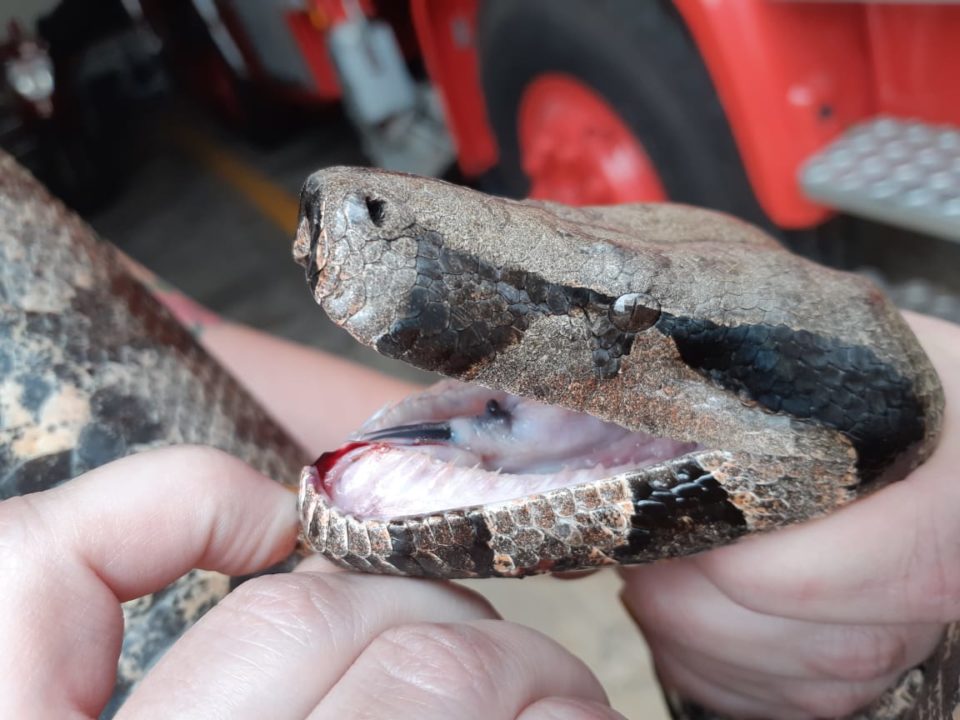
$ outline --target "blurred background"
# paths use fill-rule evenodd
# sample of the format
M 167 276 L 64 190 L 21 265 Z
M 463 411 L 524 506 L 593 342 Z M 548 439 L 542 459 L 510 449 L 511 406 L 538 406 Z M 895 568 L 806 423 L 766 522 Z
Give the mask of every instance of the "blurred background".
M 366 164 L 447 178 L 498 194 L 586 204 L 671 200 L 716 208 L 760 224 L 794 250 L 826 264 L 869 274 L 904 307 L 960 322 L 960 45 L 960 5 L 953 3 L 792 2 L 781 0 L 193 0 L 5 0 L 0 15 L 0 143 L 110 240 L 184 292 L 232 320 L 332 351 L 409 379 L 427 378 L 361 348 L 327 322 L 309 300 L 300 271 L 289 259 L 300 184 L 316 168 L 336 164 Z M 606 572 L 563 585 L 552 579 L 475 583 L 508 617 L 543 629 L 586 659 L 606 685 L 615 706 L 629 717 L 665 718 L 643 645 L 616 599 L 616 576 Z

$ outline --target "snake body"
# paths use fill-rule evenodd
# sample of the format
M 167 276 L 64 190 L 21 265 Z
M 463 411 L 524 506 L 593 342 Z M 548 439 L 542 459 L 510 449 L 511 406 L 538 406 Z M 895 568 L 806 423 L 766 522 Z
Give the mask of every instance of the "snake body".
M 119 253 L 46 193 L 44 189 L 9 157 L 0 153 L 0 499 L 51 488 L 90 469 L 141 450 L 180 443 L 204 444 L 230 452 L 273 478 L 295 478 L 303 461 L 302 452 L 234 379 L 221 368 L 127 268 Z M 231 578 L 197 569 L 158 593 L 124 604 L 125 633 L 115 692 L 104 715 L 111 715 L 144 673 L 175 639 L 231 589 Z
M 314 465 L 305 472 L 301 500 L 306 542 L 344 565 L 388 572 L 436 576 L 509 575 L 609 563 L 646 561 L 695 551 L 820 514 L 901 477 L 933 451 L 943 403 L 937 378 L 913 336 L 883 297 L 863 281 L 809 265 L 781 251 L 762 234 L 730 219 L 684 207 L 569 210 L 560 206 L 499 200 L 434 181 L 343 168 L 312 176 L 305 187 L 295 254 L 328 313 L 363 341 L 414 364 L 591 414 L 634 429 L 698 442 L 695 453 L 650 469 L 528 498 L 403 518 L 357 519 L 336 510 L 317 488 Z M 119 254 L 61 206 L 8 157 L 0 158 L 0 498 L 49 488 L 95 466 L 148 447 L 187 442 L 219 446 L 274 478 L 295 479 L 302 462 L 301 451 L 128 271 Z M 129 604 L 117 689 L 108 716 L 161 652 L 231 587 L 230 579 L 196 571 L 156 595 Z M 960 632 L 952 626 L 932 659 L 908 675 L 864 717 L 957 718 Z M 823 383 L 843 407 L 839 419 L 817 404 Z M 777 381 L 764 392 L 750 369 L 764 367 Z M 676 700 L 672 708 L 684 718 L 710 716 Z M 758 351 L 730 371 L 743 347 Z

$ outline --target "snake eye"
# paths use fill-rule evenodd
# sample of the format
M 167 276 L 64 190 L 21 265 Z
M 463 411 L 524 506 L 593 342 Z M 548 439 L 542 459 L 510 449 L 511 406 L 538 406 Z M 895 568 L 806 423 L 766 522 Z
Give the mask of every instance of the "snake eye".
M 655 324 L 660 316 L 661 310 L 659 302 L 654 298 L 644 293 L 627 293 L 617 298 L 609 308 L 609 318 L 613 325 L 622 331 L 636 333 L 647 329 Z

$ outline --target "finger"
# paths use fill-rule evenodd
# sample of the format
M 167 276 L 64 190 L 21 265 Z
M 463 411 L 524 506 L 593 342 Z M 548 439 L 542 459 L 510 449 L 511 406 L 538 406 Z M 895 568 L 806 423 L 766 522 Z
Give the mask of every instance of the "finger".
M 697 653 L 683 649 L 657 645 L 658 668 L 669 668 L 673 678 L 672 685 L 682 696 L 692 698 L 713 709 L 729 711 L 738 704 L 745 707 L 755 705 L 754 716 L 771 717 L 847 717 L 868 705 L 896 682 L 900 675 L 890 675 L 864 682 L 772 678 L 761 673 L 749 673 L 717 663 Z
M 282 559 L 294 547 L 297 523 L 293 495 L 226 454 L 202 448 L 177 448 L 150 452 L 106 465 L 54 490 L 6 500 L 0 506 L 0 648 L 0 716 L 26 717 L 42 706 L 58 717 L 78 712 L 96 716 L 112 690 L 124 625 L 118 602 L 158 590 L 195 566 L 235 574 L 254 572 Z
M 694 702 L 720 715 L 738 718 L 778 718 L 778 720 L 810 720 L 805 715 L 787 713 L 782 707 L 777 707 L 775 703 L 734 690 L 707 675 L 703 676 L 691 669 L 684 656 L 676 654 L 669 649 L 650 644 L 655 657 L 657 677 L 668 696 Z
M 153 718 L 229 717 L 235 720 L 262 718 L 304 718 L 375 638 L 395 625 L 427 621 L 452 622 L 495 617 L 493 609 L 478 596 L 444 583 L 414 579 L 341 573 L 293 573 L 257 578 L 244 584 L 212 610 L 169 651 L 135 691 L 118 717 Z
M 863 682 L 840 682 L 820 681 L 816 682 L 798 681 L 788 681 L 778 685 L 779 694 L 783 699 L 784 707 L 795 708 L 809 717 L 824 718 L 851 717 L 868 706 L 898 681 L 900 675 L 892 675 Z
M 535 702 L 524 710 L 517 716 L 517 720 L 625 720 L 624 716 L 604 703 L 567 697 L 550 697 Z
M 4 501 L 0 524 L 5 536 L 31 555 L 32 561 L 78 561 L 83 568 L 94 573 L 122 602 L 161 588 L 192 568 L 214 569 L 229 574 L 241 574 L 268 566 L 293 550 L 298 526 L 293 493 L 270 481 L 235 458 L 214 449 L 201 447 L 176 447 L 141 454 L 106 465 L 56 489 Z
M 705 554 L 697 560 L 706 574 L 726 593 L 745 606 L 764 612 L 786 615 L 802 619 L 838 622 L 949 622 L 960 618 L 960 519 L 960 483 L 956 482 L 960 453 L 955 438 L 960 437 L 960 418 L 953 398 L 960 398 L 960 349 L 946 350 L 928 338 L 924 341 L 939 372 L 948 401 L 945 410 L 941 443 L 932 457 L 908 477 L 825 518 Z
M 734 602 L 701 573 L 697 564 L 687 559 L 622 570 L 624 585 L 621 599 L 648 638 L 672 643 L 705 656 L 719 664 L 728 665 L 753 675 L 809 680 L 868 681 L 905 670 L 919 663 L 933 651 L 942 633 L 941 625 L 892 624 L 885 625 L 818 623 L 788 619 L 756 612 Z
M 448 624 L 432 622 L 397 626 L 380 634 L 361 655 L 314 711 L 310 718 L 334 718 L 355 716 L 358 708 L 363 708 L 363 717 L 369 720 L 416 717 L 420 720 L 459 718 L 463 720 L 513 720 L 525 707 L 540 699 L 560 694 L 606 704 L 606 697 L 599 683 L 582 661 L 542 634 L 513 622 L 482 621 Z
M 708 553 L 696 559 L 703 572 L 733 600 L 754 610 L 814 621 L 868 623 L 914 622 L 949 622 L 960 618 L 960 575 L 954 571 L 960 564 L 960 484 L 952 481 L 956 469 L 935 458 L 909 478 L 824 519 Z

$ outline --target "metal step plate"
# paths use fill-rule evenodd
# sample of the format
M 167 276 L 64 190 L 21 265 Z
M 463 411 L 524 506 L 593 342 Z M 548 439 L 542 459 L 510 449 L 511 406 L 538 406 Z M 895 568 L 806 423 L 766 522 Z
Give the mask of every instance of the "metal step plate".
M 881 117 L 854 127 L 810 160 L 800 170 L 800 180 L 804 191 L 811 199 L 847 212 L 960 242 L 960 128 L 930 125 L 887 117 Z

